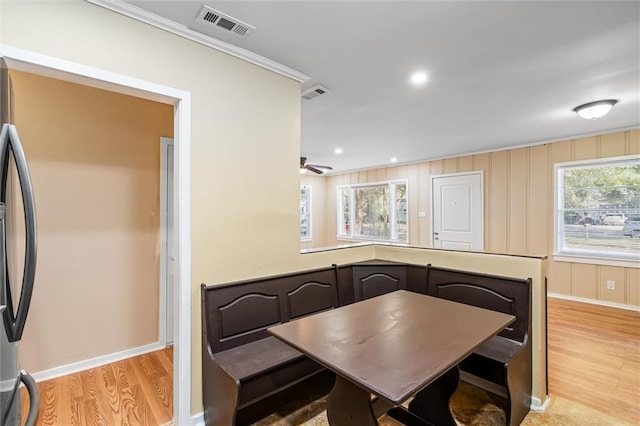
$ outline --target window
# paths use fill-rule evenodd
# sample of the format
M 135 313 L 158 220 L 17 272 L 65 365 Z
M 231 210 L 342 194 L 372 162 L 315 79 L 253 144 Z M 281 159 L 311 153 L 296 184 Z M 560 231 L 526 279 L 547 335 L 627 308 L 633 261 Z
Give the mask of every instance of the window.
M 311 187 L 307 186 L 302 186 L 300 192 L 300 237 L 302 241 L 311 241 L 312 238 L 311 233 Z
M 347 238 L 366 239 L 407 242 L 408 236 L 407 203 L 406 197 L 407 185 L 406 181 L 394 181 L 382 183 L 342 186 L 338 186 L 338 237 Z
M 636 264 L 640 257 L 640 213 L 640 156 L 613 159 L 556 164 L 556 255 L 561 255 L 624 261 L 630 261 Z

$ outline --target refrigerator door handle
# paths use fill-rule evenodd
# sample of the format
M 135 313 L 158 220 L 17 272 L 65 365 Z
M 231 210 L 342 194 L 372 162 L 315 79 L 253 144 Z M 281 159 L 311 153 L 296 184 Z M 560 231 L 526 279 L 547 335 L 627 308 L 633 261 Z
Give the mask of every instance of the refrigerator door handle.
M 31 181 L 25 155 L 15 126 L 10 124 L 4 124 L 0 136 L 4 136 L 4 140 L 0 139 L 0 164 L 4 168 L 0 173 L 1 184 L 0 189 L 0 202 L 6 202 L 6 191 L 9 163 L 9 153 L 12 152 L 20 185 L 24 209 L 25 233 L 25 251 L 23 277 L 18 307 L 14 317 L 11 292 L 8 273 L 6 277 L 7 307 L 4 314 L 4 319 L 7 330 L 8 340 L 12 342 L 20 340 L 24 329 L 33 291 L 36 265 L 37 239 L 35 205 Z M 6 264 L 6 258 L 0 260 Z
M 20 379 L 25 386 L 28 392 L 29 396 L 29 411 L 26 419 L 25 426 L 35 426 L 39 413 L 40 397 L 39 389 L 36 382 L 31 375 L 24 370 L 20 370 Z

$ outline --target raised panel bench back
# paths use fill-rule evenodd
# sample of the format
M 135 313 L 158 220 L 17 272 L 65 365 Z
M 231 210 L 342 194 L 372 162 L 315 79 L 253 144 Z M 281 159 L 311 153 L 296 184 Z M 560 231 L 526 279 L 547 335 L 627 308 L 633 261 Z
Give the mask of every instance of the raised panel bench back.
M 371 261 L 352 265 L 355 302 L 364 300 L 401 289 L 407 290 L 407 265 L 394 262 L 375 261 Z

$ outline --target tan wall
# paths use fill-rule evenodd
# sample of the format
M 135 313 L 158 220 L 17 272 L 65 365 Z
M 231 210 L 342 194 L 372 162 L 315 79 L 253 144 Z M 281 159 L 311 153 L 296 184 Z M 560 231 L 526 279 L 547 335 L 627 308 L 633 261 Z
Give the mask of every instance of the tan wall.
M 34 295 L 21 347 L 21 364 L 30 371 L 36 372 L 152 343 L 158 342 L 159 268 L 159 240 L 160 136 L 173 136 L 173 110 L 171 106 L 20 72 L 11 71 L 14 87 L 15 119 L 29 164 L 36 200 L 38 227 L 38 261 Z
M 558 162 L 620 156 L 640 153 L 640 131 L 636 130 L 536 146 L 370 170 L 326 177 L 327 189 L 326 244 L 333 245 L 341 243 L 336 239 L 336 187 L 340 185 L 382 181 L 400 178 L 408 178 L 409 192 L 409 244 L 430 248 L 431 222 L 430 177 L 434 175 L 480 170 L 484 171 L 484 213 L 485 251 L 502 253 L 549 255 L 549 292 L 609 302 L 640 306 L 640 269 L 552 261 L 553 245 L 553 165 Z M 615 291 L 606 290 L 606 280 L 614 279 L 617 284 Z M 427 217 L 418 217 L 418 211 L 426 211 Z

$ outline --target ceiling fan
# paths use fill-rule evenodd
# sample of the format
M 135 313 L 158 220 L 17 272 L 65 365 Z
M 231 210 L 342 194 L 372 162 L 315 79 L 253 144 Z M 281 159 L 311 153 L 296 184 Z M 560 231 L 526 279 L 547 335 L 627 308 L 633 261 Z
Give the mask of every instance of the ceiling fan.
M 307 158 L 305 157 L 300 157 L 300 172 L 301 174 L 308 170 L 314 173 L 318 174 L 322 174 L 333 169 L 329 166 L 319 165 L 307 164 L 306 162 Z

